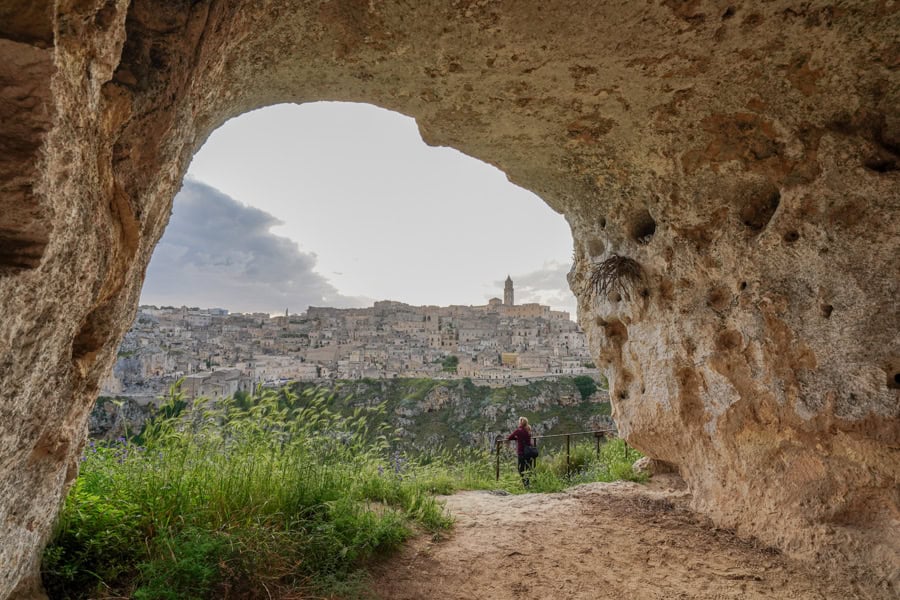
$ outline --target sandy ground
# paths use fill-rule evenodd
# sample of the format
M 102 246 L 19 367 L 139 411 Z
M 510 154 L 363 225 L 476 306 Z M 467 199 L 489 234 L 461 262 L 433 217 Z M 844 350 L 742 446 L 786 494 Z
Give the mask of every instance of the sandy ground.
M 464 492 L 446 498 L 447 507 L 457 520 L 453 531 L 439 540 L 424 535 L 407 545 L 399 555 L 376 568 L 373 592 L 384 600 L 460 599 L 497 600 L 520 598 L 563 600 L 598 599 L 828 599 L 885 598 L 883 594 L 836 574 L 816 571 L 812 565 L 794 562 L 777 552 L 737 538 L 730 532 L 714 528 L 707 519 L 688 510 L 689 497 L 678 477 L 657 477 L 647 486 L 623 482 L 580 486 L 560 494 L 499 495 L 489 492 Z

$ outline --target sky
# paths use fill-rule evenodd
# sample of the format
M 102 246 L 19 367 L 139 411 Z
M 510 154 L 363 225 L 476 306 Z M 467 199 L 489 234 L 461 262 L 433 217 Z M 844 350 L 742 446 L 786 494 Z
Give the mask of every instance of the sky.
M 367 307 L 377 300 L 396 300 L 415 305 L 485 304 L 491 297 L 503 298 L 503 282 L 509 274 L 515 285 L 516 303 L 539 302 L 575 314 L 575 300 L 566 283 L 572 252 L 572 237 L 566 221 L 535 195 L 508 182 L 500 170 L 450 148 L 426 146 L 412 118 L 366 104 L 320 102 L 301 105 L 278 105 L 247 113 L 229 121 L 213 133 L 193 159 L 181 191 L 175 198 L 171 220 L 149 264 L 141 300 L 143 304 L 219 307 L 238 312 L 301 313 L 309 306 Z

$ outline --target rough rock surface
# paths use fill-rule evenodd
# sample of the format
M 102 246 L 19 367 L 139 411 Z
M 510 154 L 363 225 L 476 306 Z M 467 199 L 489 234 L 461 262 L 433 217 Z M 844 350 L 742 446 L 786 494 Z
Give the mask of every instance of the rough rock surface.
M 647 456 L 645 456 L 635 461 L 631 468 L 637 473 L 643 473 L 650 476 L 666 474 L 672 474 L 675 470 L 672 465 L 659 460 L 653 459 Z
M 141 432 L 145 424 L 152 415 L 152 408 L 148 406 L 143 406 L 130 399 L 101 399 L 93 406 L 88 421 L 88 434 L 92 439 L 112 440 Z
M 868 2 L 676 0 L 417 0 L 0 0 L 0 530 L 0 596 L 36 594 L 38 556 L 67 483 L 72 481 L 98 379 L 112 364 L 117 343 L 133 317 L 144 272 L 188 162 L 211 131 L 231 116 L 276 102 L 366 101 L 416 117 L 425 141 L 453 147 L 497 166 L 566 216 L 574 233 L 574 259 L 570 280 L 595 357 L 609 376 L 618 425 L 631 443 L 656 459 L 675 464 L 692 489 L 694 506 L 719 523 L 800 557 L 835 562 L 896 585 L 900 544 L 900 321 L 897 308 L 900 183 L 900 3 L 890 0 Z M 614 254 L 634 277 L 596 288 L 592 274 Z

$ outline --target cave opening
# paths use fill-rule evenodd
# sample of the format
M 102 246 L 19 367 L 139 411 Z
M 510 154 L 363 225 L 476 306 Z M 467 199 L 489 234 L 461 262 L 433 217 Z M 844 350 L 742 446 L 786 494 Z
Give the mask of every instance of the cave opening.
M 635 242 L 621 226 L 641 198 L 671 198 L 648 206 L 659 226 L 646 247 L 634 248 L 652 275 L 664 272 L 669 310 L 651 312 L 631 329 L 629 364 L 659 403 L 629 401 L 620 414 L 640 448 L 680 463 L 700 508 L 721 524 L 798 553 L 887 566 L 893 530 L 872 517 L 858 532 L 837 530 L 833 547 L 812 527 L 835 525 L 829 498 L 847 498 L 846 507 L 871 506 L 890 495 L 891 474 L 884 461 L 884 423 L 895 415 L 896 367 L 875 375 L 871 351 L 857 350 L 858 340 L 890 351 L 896 313 L 890 310 L 891 208 L 895 206 L 890 165 L 879 158 L 861 167 L 874 126 L 890 137 L 896 92 L 885 87 L 891 67 L 878 48 L 891 48 L 892 21 L 880 9 L 801 15 L 780 1 L 748 12 L 726 10 L 727 23 L 673 3 L 582 3 L 569 12 L 500 3 L 241 3 L 133 1 L 53 4 L 44 2 L 4 23 L 6 58 L 27 49 L 28 64 L 4 60 L 10 90 L 24 90 L 23 113 L 43 104 L 59 107 L 45 145 L 40 122 L 0 119 L 11 140 L 39 141 L 10 171 L 53 210 L 0 218 L 0 302 L 9 316 L 0 335 L 6 392 L 15 400 L 2 433 L 10 449 L 40 447 L 43 430 L 58 431 L 78 448 L 87 404 L 138 301 L 140 282 L 190 155 L 217 120 L 272 102 L 324 98 L 366 100 L 414 114 L 431 139 L 493 161 L 570 217 L 579 245 L 609 230 L 591 250 L 616 252 Z M 4 454 L 2 538 L 0 562 L 11 565 L 0 586 L 0 597 L 24 579 L 48 531 L 72 466 L 48 459 L 24 470 L 18 451 Z M 747 394 L 721 424 L 693 428 L 709 409 L 720 415 L 723 379 L 744 374 L 701 364 L 714 342 L 704 327 L 706 318 L 726 320 L 749 340 L 747 358 L 764 394 Z M 712 214 L 718 230 L 706 257 L 678 244 L 671 265 L 655 255 Z M 828 261 L 778 243 L 784 218 L 806 213 L 801 238 L 828 245 Z M 794 279 L 835 290 L 830 327 L 809 318 L 815 299 L 795 296 Z M 706 311 L 704 294 L 713 282 L 735 289 L 734 273 L 750 283 L 724 312 Z M 806 397 L 825 398 L 862 374 L 868 389 L 846 406 L 801 401 Z M 650 332 L 673 332 L 671 353 L 640 341 Z M 579 247 L 572 282 L 584 281 L 590 265 Z M 808 465 L 818 465 L 845 478 L 806 478 Z M 767 342 L 775 338 L 797 340 L 789 352 L 771 352 Z M 38 203 L 7 189 L 3 200 L 37 208 Z M 790 407 L 805 405 L 816 414 L 798 424 Z M 600 312 L 584 300 L 586 326 Z M 772 452 L 759 451 L 753 440 L 772 440 Z M 805 436 L 783 442 L 796 424 Z M 834 442 L 842 444 L 829 458 L 821 455 Z M 675 387 L 672 373 L 692 373 Z M 774 452 L 787 468 L 772 470 Z M 733 78 L 745 66 L 754 77 Z M 692 277 L 700 264 L 710 277 Z M 776 507 L 763 516 L 754 506 Z
M 456 389 L 503 387 L 478 373 L 482 356 L 493 354 L 499 371 L 509 358 L 503 346 L 486 344 L 469 361 L 460 360 L 479 340 L 464 340 L 470 311 L 506 318 L 540 316 L 541 332 L 526 324 L 510 326 L 509 350 L 533 351 L 554 332 L 554 352 L 568 351 L 554 375 L 565 374 L 581 395 L 579 418 L 591 407 L 575 379 L 590 379 L 592 396 L 600 380 L 586 341 L 575 322 L 575 299 L 567 282 L 573 240 L 566 220 L 535 195 L 511 184 L 500 170 L 448 148 L 426 147 L 412 119 L 367 104 L 315 103 L 304 105 L 277 105 L 242 115 L 218 128 L 197 153 L 172 204 L 172 213 L 147 267 L 137 319 L 119 348 L 117 361 L 99 391 L 105 407 L 138 394 L 138 404 L 170 400 L 154 410 L 177 412 L 202 398 L 213 422 L 236 447 L 228 411 L 235 406 L 250 413 L 279 392 L 279 410 L 294 410 L 285 383 L 328 386 L 329 378 L 349 387 L 354 379 L 375 386 L 405 386 L 396 379 L 411 379 L 421 388 L 427 375 L 414 375 L 401 364 L 386 366 L 380 376 L 353 363 L 377 363 L 390 364 L 371 343 L 330 363 L 323 359 L 328 347 L 382 336 L 385 331 L 356 312 L 326 336 L 322 330 L 304 329 L 309 320 L 334 318 L 327 308 L 393 311 L 396 301 L 423 309 L 422 318 L 400 324 L 425 333 L 429 351 L 419 371 L 435 365 L 449 338 L 451 359 L 440 360 L 440 369 L 473 368 L 472 376 L 459 376 Z M 228 470 L 217 448 L 208 456 L 210 479 Z M 78 358 L 92 350 L 92 329 L 87 326 L 76 347 Z M 469 431 L 480 441 L 491 427 L 505 428 L 510 415 L 503 413 L 494 424 Z M 299 365 L 283 363 L 278 357 L 292 353 L 294 343 L 306 353 Z M 82 470 L 90 475 L 96 457 L 93 442 L 83 457 Z M 555 412 L 535 426 L 549 432 L 559 419 Z M 249 385 L 234 380 L 228 372 L 236 368 L 248 372 Z M 123 454 L 133 448 L 123 435 L 112 449 Z M 538 398 L 531 383 L 510 382 Z M 47 590 L 58 590 L 59 580 L 45 578 Z M 203 479 L 187 468 L 178 478 Z M 182 379 L 167 398 L 165 384 Z M 212 344 L 217 337 L 227 349 L 217 353 Z M 609 402 L 605 409 L 589 416 L 609 418 Z M 372 402 L 386 401 L 389 392 L 380 391 Z M 621 461 L 635 458 L 624 445 Z M 555 383 L 549 373 L 535 385 Z M 565 398 L 553 409 L 569 411 Z M 202 431 L 215 441 L 220 431 Z M 593 251 L 606 251 L 599 240 Z M 379 483 L 381 473 L 369 473 Z
M 307 305 L 349 307 L 389 299 L 416 305 L 478 305 L 502 294 L 502 279 L 510 273 L 516 282 L 518 303 L 536 302 L 575 314 L 575 300 L 566 281 L 572 250 L 572 237 L 566 221 L 537 196 L 509 182 L 501 171 L 451 148 L 426 146 L 412 118 L 367 104 L 332 102 L 276 105 L 243 114 L 217 129 L 193 158 L 182 189 L 174 200 L 172 217 L 150 263 L 142 294 L 142 304 L 216 306 L 238 311 L 301 312 Z

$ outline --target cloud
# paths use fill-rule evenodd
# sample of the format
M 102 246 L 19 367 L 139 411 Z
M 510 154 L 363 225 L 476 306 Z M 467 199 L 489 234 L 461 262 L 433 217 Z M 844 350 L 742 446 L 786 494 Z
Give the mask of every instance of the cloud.
M 541 269 L 522 274 L 511 274 L 514 286 L 516 304 L 537 303 L 548 305 L 556 309 L 569 311 L 574 317 L 576 309 L 576 300 L 568 285 L 567 276 L 571 266 L 554 260 L 545 263 Z M 501 290 L 505 281 L 497 281 L 497 284 Z
M 266 212 L 243 204 L 214 188 L 195 180 L 187 179 L 175 199 L 173 213 L 167 228 L 155 250 L 147 272 L 141 300 L 144 304 L 211 307 L 222 307 L 234 311 L 282 312 L 287 307 L 293 312 L 303 312 L 309 305 L 343 307 L 369 305 L 367 299 L 342 296 L 327 279 L 315 271 L 317 258 L 315 254 L 302 252 L 293 240 L 270 233 L 270 229 L 281 224 L 277 218 Z

